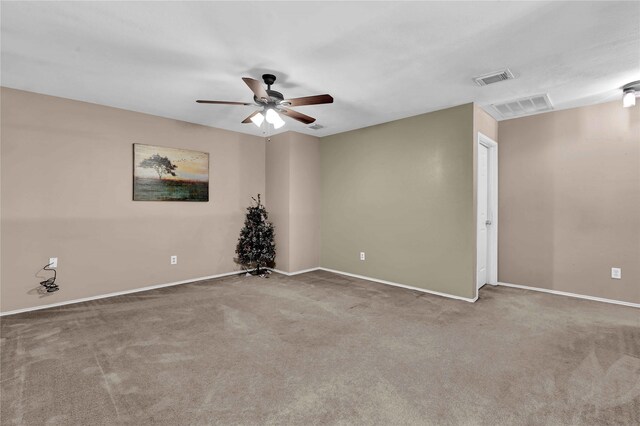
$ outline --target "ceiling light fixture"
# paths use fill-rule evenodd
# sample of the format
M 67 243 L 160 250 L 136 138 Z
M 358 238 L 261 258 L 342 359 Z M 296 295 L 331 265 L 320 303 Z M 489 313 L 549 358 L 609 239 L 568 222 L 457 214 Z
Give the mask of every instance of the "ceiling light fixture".
M 635 101 L 636 95 L 635 90 L 631 89 L 628 89 L 624 91 L 623 96 L 623 107 L 626 107 L 624 108 L 635 106 L 636 102 Z
M 261 127 L 266 118 L 267 123 L 271 124 L 276 129 L 281 128 L 285 123 L 276 110 L 272 108 L 267 108 L 264 113 L 258 112 L 249 118 L 257 127 Z
M 632 107 L 636 105 L 636 98 L 640 92 L 640 80 L 633 82 L 626 85 L 622 88 L 623 92 L 623 96 L 622 98 L 624 108 Z
M 262 124 L 264 120 L 264 115 L 258 112 L 257 114 L 253 115 L 250 119 L 257 127 L 261 127 Z
M 266 121 L 274 126 L 275 129 L 278 129 L 282 127 L 285 123 L 280 116 L 274 109 L 270 108 L 266 110 Z

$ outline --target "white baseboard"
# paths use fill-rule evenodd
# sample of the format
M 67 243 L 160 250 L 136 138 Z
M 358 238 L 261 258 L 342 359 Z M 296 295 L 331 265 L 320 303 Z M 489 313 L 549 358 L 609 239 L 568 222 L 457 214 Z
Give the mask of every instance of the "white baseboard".
M 83 302 L 146 291 L 166 287 L 224 277 L 242 273 L 247 271 L 240 270 L 214 275 L 155 285 L 94 296 L 27 308 L 25 308 L 4 312 L 0 312 L 0 316 L 5 316 Z M 408 289 L 473 303 L 478 300 L 478 297 L 473 298 L 466 298 L 445 293 L 415 287 L 393 282 L 365 276 L 331 269 L 322 267 L 317 267 L 298 271 L 288 272 L 272 269 L 272 271 L 288 276 L 293 276 L 313 271 L 320 270 L 365 280 Z M 498 285 L 527 290 L 537 291 L 551 294 L 571 297 L 625 306 L 637 308 L 640 308 L 640 304 L 629 302 L 584 295 L 560 291 L 520 285 L 502 282 L 498 282 Z
M 143 287 L 130 290 L 127 290 L 88 297 L 33 307 L 14 310 L 4 312 L 0 312 L 0 316 L 4 316 L 39 310 L 83 302 L 90 301 L 117 296 L 146 291 L 166 287 L 206 280 L 240 274 L 247 271 L 235 271 L 214 275 L 167 283 Z
M 541 288 L 533 287 L 501 282 L 499 282 L 498 285 L 521 289 L 529 290 L 570 297 L 583 299 L 613 304 L 627 306 L 629 307 L 640 308 L 640 304 L 636 303 L 629 302 L 597 297 L 578 294 L 560 291 Z
M 459 296 L 449 294 L 406 285 L 389 281 L 379 279 L 355 274 L 345 272 L 322 267 L 316 269 L 338 274 L 356 278 L 384 284 L 408 289 L 418 291 L 443 297 L 455 299 L 473 303 L 478 300 L 477 294 L 475 298 L 467 298 Z
M 291 272 L 286 272 L 281 270 L 275 269 L 270 269 L 271 271 L 287 276 L 293 276 L 309 272 L 313 272 L 322 268 L 316 267 L 314 268 L 310 268 L 308 269 Z

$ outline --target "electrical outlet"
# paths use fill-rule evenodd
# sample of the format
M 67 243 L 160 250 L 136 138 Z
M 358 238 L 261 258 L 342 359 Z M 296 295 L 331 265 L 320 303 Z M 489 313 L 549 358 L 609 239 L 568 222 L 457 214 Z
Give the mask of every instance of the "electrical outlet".
M 360 252 L 360 259 L 361 261 L 365 261 L 366 258 L 365 253 L 366 252 Z
M 58 259 L 57 257 L 53 257 L 49 259 L 49 268 L 57 268 L 58 264 Z
M 176 265 L 177 263 L 177 256 L 175 255 L 173 256 L 171 256 L 170 261 L 171 265 Z
M 621 268 L 611 268 L 611 278 L 614 279 L 621 279 Z

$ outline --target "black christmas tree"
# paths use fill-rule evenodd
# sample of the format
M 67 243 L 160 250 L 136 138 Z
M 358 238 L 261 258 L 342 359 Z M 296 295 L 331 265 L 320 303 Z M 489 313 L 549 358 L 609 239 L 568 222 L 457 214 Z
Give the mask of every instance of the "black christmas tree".
M 244 225 L 240 233 L 236 249 L 237 258 L 236 262 L 249 269 L 255 269 L 255 275 L 262 275 L 265 271 L 260 269 L 266 267 L 273 267 L 275 258 L 274 225 L 268 221 L 268 214 L 264 205 L 261 205 L 260 194 L 258 194 L 257 199 L 252 197 L 255 204 L 248 207 Z

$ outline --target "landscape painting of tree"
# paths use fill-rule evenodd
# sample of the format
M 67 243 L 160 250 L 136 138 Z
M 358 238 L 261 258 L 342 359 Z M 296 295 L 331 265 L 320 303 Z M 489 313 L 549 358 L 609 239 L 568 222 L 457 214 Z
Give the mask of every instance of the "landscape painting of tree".
M 209 154 L 203 152 L 139 144 L 134 145 L 133 201 L 209 201 Z

